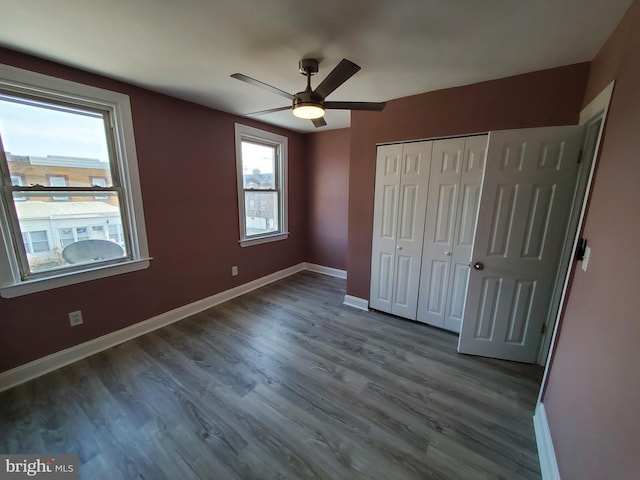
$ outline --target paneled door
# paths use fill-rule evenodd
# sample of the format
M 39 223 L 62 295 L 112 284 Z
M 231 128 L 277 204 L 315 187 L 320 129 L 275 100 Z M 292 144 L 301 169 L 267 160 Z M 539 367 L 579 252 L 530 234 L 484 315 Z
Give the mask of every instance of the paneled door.
M 427 207 L 417 320 L 458 333 L 461 326 L 465 304 L 470 263 L 484 169 L 487 135 L 434 141 Z
M 416 316 L 419 278 L 422 253 L 423 234 L 432 142 L 417 142 L 405 144 L 380 146 L 377 153 L 372 260 L 370 306 L 379 310 L 415 320 Z
M 485 175 L 480 203 L 467 298 L 458 348 L 458 352 L 530 363 L 535 363 L 541 335 L 541 327 L 547 318 L 554 280 L 571 206 L 583 127 L 571 126 L 490 132 Z
M 434 141 L 430 176 L 423 248 L 423 258 L 420 283 L 420 291 L 417 320 L 443 329 L 446 309 L 451 261 L 456 222 L 456 218 L 465 142 L 464 137 Z

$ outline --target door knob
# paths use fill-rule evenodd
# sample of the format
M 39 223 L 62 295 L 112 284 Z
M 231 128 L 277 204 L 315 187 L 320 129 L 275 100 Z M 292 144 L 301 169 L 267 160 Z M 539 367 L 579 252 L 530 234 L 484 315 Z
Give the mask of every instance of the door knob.
M 483 270 L 484 268 L 484 264 L 481 262 L 475 262 L 473 266 L 474 269 L 477 270 Z
M 402 250 L 402 246 L 398 245 L 397 248 L 397 250 Z
M 444 256 L 451 256 L 452 254 L 452 252 L 448 251 L 447 250 L 444 254 L 446 255 Z

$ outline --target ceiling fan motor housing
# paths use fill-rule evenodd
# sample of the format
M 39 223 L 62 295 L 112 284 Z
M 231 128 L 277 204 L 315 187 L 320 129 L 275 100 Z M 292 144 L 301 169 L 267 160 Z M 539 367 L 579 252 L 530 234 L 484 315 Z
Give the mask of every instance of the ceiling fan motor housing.
M 306 75 L 312 75 L 316 74 L 319 70 L 319 60 L 311 58 L 307 58 L 299 60 L 299 70 L 301 74 Z
M 322 98 L 313 92 L 308 91 L 304 91 L 296 94 L 293 100 L 293 107 L 295 108 L 299 106 L 307 105 L 322 106 L 323 102 Z

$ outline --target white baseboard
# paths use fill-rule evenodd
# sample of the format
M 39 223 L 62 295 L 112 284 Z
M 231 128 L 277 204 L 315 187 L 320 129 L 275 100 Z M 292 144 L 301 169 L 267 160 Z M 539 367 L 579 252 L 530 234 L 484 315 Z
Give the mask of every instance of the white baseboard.
M 542 480 L 560 480 L 560 476 L 554 448 L 545 410 L 543 403 L 538 403 L 533 419 L 540 466 L 542 475 Z
M 345 295 L 343 304 L 351 307 L 366 311 L 368 311 L 369 304 L 368 300 L 353 296 L 349 295 Z
M 343 279 L 347 279 L 347 271 L 325 266 L 309 263 L 304 263 L 305 270 L 306 270 L 322 274 L 339 278 Z
M 102 351 L 180 320 L 266 285 L 282 279 L 304 270 L 308 270 L 329 275 L 338 276 L 340 270 L 313 264 L 301 263 L 296 265 L 197 301 L 151 318 L 122 329 L 83 343 L 46 356 L 4 372 L 0 373 L 0 392 Z

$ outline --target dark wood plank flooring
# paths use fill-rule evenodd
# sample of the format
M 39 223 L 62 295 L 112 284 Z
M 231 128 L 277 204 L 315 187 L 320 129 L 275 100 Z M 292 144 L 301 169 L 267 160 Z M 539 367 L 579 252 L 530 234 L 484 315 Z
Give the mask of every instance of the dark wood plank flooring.
M 362 312 L 342 305 L 346 282 L 334 278 L 303 272 L 164 328 L 81 361 L 0 394 L 0 453 L 74 453 L 79 455 L 81 479 L 477 479 L 540 479 L 532 420 L 533 411 L 542 371 L 539 367 L 459 355 L 455 351 L 457 336 L 434 328 L 373 312 Z

